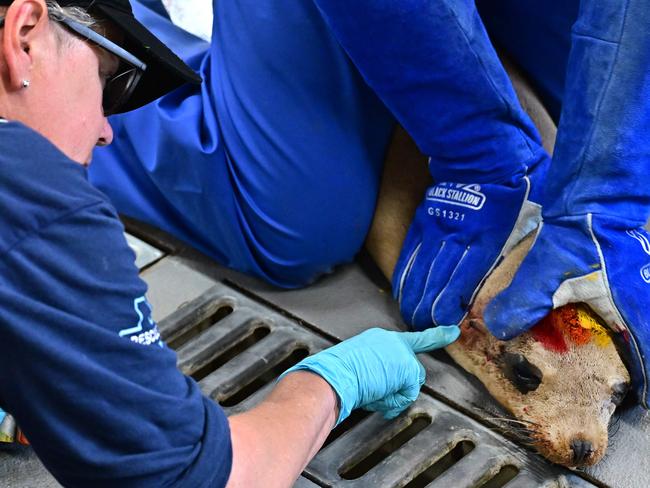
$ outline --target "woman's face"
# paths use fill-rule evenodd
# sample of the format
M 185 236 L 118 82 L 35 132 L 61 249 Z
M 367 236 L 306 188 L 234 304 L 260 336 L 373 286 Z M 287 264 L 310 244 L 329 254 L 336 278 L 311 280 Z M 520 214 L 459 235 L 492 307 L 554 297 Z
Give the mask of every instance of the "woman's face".
M 113 137 L 112 129 L 103 113 L 102 104 L 102 93 L 106 79 L 115 72 L 118 66 L 118 59 L 106 51 L 65 31 L 63 42 L 53 36 L 54 43 L 41 53 L 47 56 L 37 63 L 28 89 L 39 106 L 40 118 L 27 123 L 47 138 L 71 159 L 85 165 L 89 165 L 94 146 L 110 144 Z

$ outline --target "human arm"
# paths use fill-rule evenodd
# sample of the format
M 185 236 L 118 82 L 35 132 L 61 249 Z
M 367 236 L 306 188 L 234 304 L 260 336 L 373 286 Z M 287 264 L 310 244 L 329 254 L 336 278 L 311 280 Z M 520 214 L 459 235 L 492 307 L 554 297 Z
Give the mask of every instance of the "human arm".
M 650 88 L 647 77 L 650 61 L 646 44 L 646 27 L 649 20 L 647 7 L 642 1 L 596 2 L 582 1 L 580 16 L 572 32 L 572 49 L 568 64 L 566 93 L 553 162 L 549 171 L 544 199 L 544 221 L 534 245 L 509 287 L 487 307 L 485 317 L 488 328 L 499 338 L 508 339 L 530 328 L 552 309 L 572 302 L 585 302 L 615 330 L 620 333 L 636 393 L 642 403 L 647 404 L 648 348 L 650 344 L 650 323 L 647 317 L 650 277 L 650 237 L 643 227 L 650 213 L 650 182 L 648 178 L 650 142 L 646 135 L 649 112 L 646 94 Z
M 5 351 L 0 357 L 0 406 L 15 414 L 45 466 L 66 486 L 223 486 L 229 477 L 232 457 L 229 425 L 222 410 L 200 392 L 197 384 L 177 371 L 175 354 L 161 342 L 144 294 L 147 290 L 134 265 L 134 256 L 124 240 L 122 225 L 105 197 L 86 183 L 83 167 L 64 158 L 54 147 L 18 123 L 4 127 L 7 144 L 0 153 L 0 185 L 7 190 L 0 194 L 0 206 L 6 210 L 0 222 L 0 334 Z M 274 412 L 292 398 L 300 405 L 314 396 L 301 397 L 302 382 L 294 385 L 294 379 L 309 376 L 318 398 L 332 394 L 312 372 L 325 379 L 338 396 L 340 423 L 353 408 L 363 407 L 393 417 L 414 401 L 424 380 L 424 370 L 414 354 L 445 346 L 459 336 L 458 327 L 442 327 L 421 333 L 401 333 L 372 329 L 299 362 L 285 378 L 264 408 L 240 418 L 236 441 L 264 430 L 267 408 Z M 317 417 L 290 471 L 292 477 L 320 444 L 334 420 L 328 420 L 327 407 L 325 419 Z M 286 416 L 279 416 L 300 440 L 302 434 Z M 35 158 L 18 157 L 29 146 Z M 267 448 L 266 462 L 274 463 L 275 453 Z
M 335 392 L 327 382 L 319 376 L 308 372 L 298 372 L 284 377 L 266 399 L 260 405 L 249 411 L 229 418 L 233 451 L 233 463 L 228 488 L 281 487 L 291 486 L 307 464 L 320 448 L 335 424 L 337 416 L 337 401 Z
M 48 236 L 26 247 L 14 246 L 15 262 L 29 263 L 29 268 L 12 267 L 17 274 L 37 277 L 37 269 L 60 276 L 55 288 L 52 282 L 30 287 L 35 296 L 18 296 L 15 286 L 11 295 L 0 292 L 0 301 L 4 307 L 3 326 L 18 323 L 25 327 L 8 327 L 2 337 L 14 353 L 1 357 L 4 371 L 19 369 L 21 374 L 1 378 L 0 402 L 16 414 L 45 465 L 63 484 L 71 486 L 177 486 L 218 486 L 227 479 L 230 467 L 230 434 L 220 407 L 200 394 L 196 383 L 177 372 L 174 353 L 156 343 L 136 343 L 141 325 L 148 332 L 155 331 L 147 303 L 138 301 L 139 320 L 131 297 L 131 284 L 141 293 L 142 282 L 117 278 L 132 265 L 132 255 L 125 246 L 112 249 L 105 233 L 97 236 L 102 245 L 82 232 L 97 229 L 92 210 L 90 215 L 74 215 L 49 228 Z M 300 371 L 286 375 L 268 401 L 252 412 L 233 418 L 233 453 L 236 465 L 231 482 L 246 486 L 288 485 L 323 441 L 335 420 L 336 404 L 332 388 L 314 374 Z M 331 382 L 356 380 L 363 389 L 341 392 L 344 413 L 358 406 L 382 409 L 381 399 L 406 387 L 408 395 L 388 407 L 401 410 L 416 398 L 425 373 L 398 333 L 374 330 L 326 350 L 311 358 L 310 366 L 325 365 Z M 418 351 L 445 345 L 458 336 L 458 329 L 427 331 L 433 342 L 417 343 Z M 129 306 L 126 310 L 106 303 L 108 295 L 123 294 Z M 91 271 L 84 266 L 78 273 L 66 271 L 73 262 L 82 263 L 87 259 L 96 264 Z M 52 262 L 52 247 L 66 243 L 65 253 Z M 279 447 L 289 459 L 278 466 Z M 119 325 L 111 328 L 106 322 L 115 316 Z M 7 316 L 11 301 L 19 311 Z M 401 366 L 382 370 L 377 363 Z M 110 271 L 110 279 L 103 279 L 102 269 Z M 111 234 L 121 237 L 118 225 Z M 69 292 L 84 284 L 81 293 Z M 113 258 L 127 255 L 131 262 Z M 386 361 L 386 347 L 391 351 L 390 361 Z

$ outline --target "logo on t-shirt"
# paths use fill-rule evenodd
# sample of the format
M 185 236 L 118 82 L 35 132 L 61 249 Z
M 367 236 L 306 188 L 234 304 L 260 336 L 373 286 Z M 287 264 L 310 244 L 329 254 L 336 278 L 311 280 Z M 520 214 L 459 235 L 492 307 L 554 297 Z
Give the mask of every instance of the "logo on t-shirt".
M 134 327 L 124 329 L 119 332 L 119 337 L 128 337 L 131 341 L 139 344 L 148 346 L 154 344 L 164 347 L 157 325 L 151 317 L 152 308 L 144 296 L 134 299 L 133 307 L 138 317 L 138 324 Z

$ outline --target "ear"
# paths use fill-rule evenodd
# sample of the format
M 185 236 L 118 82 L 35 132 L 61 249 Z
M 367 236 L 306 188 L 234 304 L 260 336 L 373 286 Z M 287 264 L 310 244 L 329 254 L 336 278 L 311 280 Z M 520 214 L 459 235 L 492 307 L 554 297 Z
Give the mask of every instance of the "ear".
M 44 0 L 15 0 L 9 7 L 6 13 L 4 29 L 1 42 L 10 86 L 16 89 L 21 89 L 23 80 L 30 80 L 30 73 L 33 66 L 33 56 L 31 51 L 35 43 L 44 36 L 49 34 L 49 22 L 46 4 Z

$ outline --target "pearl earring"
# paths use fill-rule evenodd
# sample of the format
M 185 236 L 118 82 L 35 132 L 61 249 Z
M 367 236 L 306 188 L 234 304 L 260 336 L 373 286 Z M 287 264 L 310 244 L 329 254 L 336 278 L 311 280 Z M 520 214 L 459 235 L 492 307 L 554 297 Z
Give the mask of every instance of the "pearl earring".
M 30 85 L 30 81 L 26 79 L 22 81 L 22 84 L 23 88 L 28 88 Z

